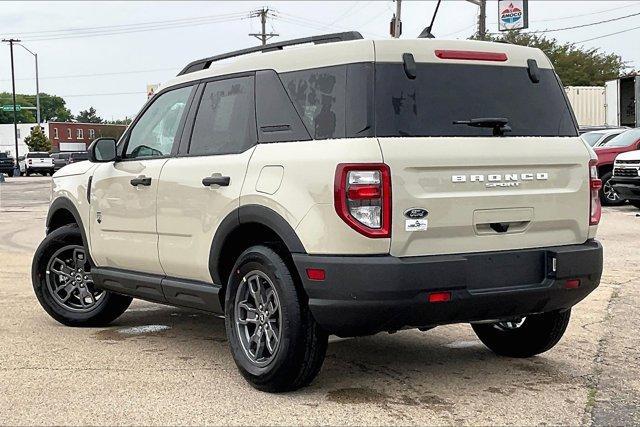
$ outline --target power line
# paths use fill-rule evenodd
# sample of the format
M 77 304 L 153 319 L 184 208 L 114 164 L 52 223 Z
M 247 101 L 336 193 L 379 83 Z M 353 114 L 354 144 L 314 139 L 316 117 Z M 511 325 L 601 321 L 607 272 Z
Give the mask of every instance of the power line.
M 591 23 L 572 26 L 554 29 L 530 31 L 527 33 L 540 33 L 555 32 L 568 30 L 587 27 L 601 24 L 606 23 L 617 21 L 640 15 L 640 12 L 620 17 L 613 18 L 596 22 Z
M 627 4 L 627 5 L 614 8 L 606 9 L 594 12 L 582 14 L 568 16 L 546 19 L 534 20 L 530 21 L 531 23 L 542 22 L 549 22 L 574 18 L 594 15 L 627 8 L 629 7 L 640 6 L 640 3 L 636 3 L 632 4 Z M 492 23 L 495 24 L 497 23 Z
M 595 37 L 571 43 L 573 45 L 587 42 L 603 38 L 615 35 L 624 33 L 635 30 L 640 29 L 640 26 L 636 26 L 638 27 L 634 27 L 627 29 L 611 33 L 600 36 Z
M 80 78 L 91 77 L 99 77 L 113 75 L 135 74 L 140 73 L 147 73 L 165 71 L 178 71 L 178 67 L 169 67 L 167 68 L 163 68 L 143 70 L 121 71 L 116 72 L 96 73 L 87 74 L 65 75 L 54 76 L 44 77 L 39 77 L 40 80 L 47 79 L 47 80 L 56 79 Z M 25 78 L 20 78 L 15 80 L 33 80 L 33 77 L 27 77 Z M 0 79 L 0 81 L 8 81 L 11 79 Z
M 237 21 L 248 18 L 247 14 L 240 16 L 229 18 L 210 18 L 206 20 L 167 24 L 160 24 L 153 26 L 146 25 L 135 28 L 128 28 L 112 30 L 102 30 L 90 32 L 83 32 L 63 34 L 51 36 L 38 36 L 25 39 L 25 41 L 33 42 L 59 40 L 64 39 L 83 38 L 124 34 L 152 31 L 198 26 L 219 23 Z
M 45 30 L 22 32 L 19 35 L 33 35 L 44 34 L 51 36 L 63 35 L 66 33 L 77 33 L 104 30 L 124 29 L 134 27 L 142 27 L 150 25 L 185 23 L 216 18 L 231 18 L 241 16 L 246 16 L 248 12 L 237 12 L 235 13 L 182 18 L 169 20 L 152 21 L 124 24 L 117 24 L 104 26 L 69 28 L 63 29 Z

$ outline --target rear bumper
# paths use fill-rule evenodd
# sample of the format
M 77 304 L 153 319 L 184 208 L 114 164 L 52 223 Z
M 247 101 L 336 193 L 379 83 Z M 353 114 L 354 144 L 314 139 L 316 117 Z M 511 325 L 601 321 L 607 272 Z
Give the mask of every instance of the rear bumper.
M 631 200 L 640 200 L 640 177 L 613 177 L 610 181 L 616 191 L 622 199 Z
M 321 256 L 294 254 L 293 258 L 309 299 L 309 306 L 315 318 L 328 332 L 342 336 L 354 336 L 396 330 L 406 327 L 427 327 L 445 324 L 500 319 L 569 308 L 578 303 L 599 285 L 603 264 L 601 243 L 591 239 L 586 244 L 499 252 L 400 258 L 389 256 Z M 429 293 L 449 290 L 451 297 L 449 302 L 428 303 Z M 306 268 L 325 269 L 325 280 L 316 282 L 307 278 Z M 580 279 L 580 286 L 571 290 L 565 287 L 567 279 Z

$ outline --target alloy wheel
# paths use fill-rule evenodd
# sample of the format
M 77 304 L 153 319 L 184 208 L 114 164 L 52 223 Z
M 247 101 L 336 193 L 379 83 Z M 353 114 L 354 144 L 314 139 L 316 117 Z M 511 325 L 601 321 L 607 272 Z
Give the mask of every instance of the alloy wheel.
M 261 367 L 267 366 L 275 357 L 280 346 L 282 327 L 282 317 L 280 303 L 276 288 L 270 278 L 264 273 L 258 270 L 254 270 L 245 275 L 238 287 L 235 301 L 234 319 L 237 333 L 246 357 L 255 365 Z
M 86 267 L 86 254 L 83 246 L 73 245 L 67 245 L 56 251 L 49 260 L 46 271 L 46 282 L 49 293 L 56 303 L 67 310 L 80 313 L 92 311 L 103 299 L 105 295 L 105 290 L 96 289 L 90 272 Z
M 608 180 L 604 183 L 603 188 L 603 192 L 607 200 L 612 203 L 616 203 L 620 201 L 620 197 L 617 193 L 613 187 L 613 186 L 609 180 Z

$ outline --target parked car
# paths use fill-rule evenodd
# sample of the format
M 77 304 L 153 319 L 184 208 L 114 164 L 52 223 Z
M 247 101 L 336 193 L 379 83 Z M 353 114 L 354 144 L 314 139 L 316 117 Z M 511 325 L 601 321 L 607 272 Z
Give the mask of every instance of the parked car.
M 613 175 L 610 182 L 614 189 L 622 198 L 627 200 L 636 207 L 640 209 L 640 151 L 635 150 L 619 154 L 616 158 L 614 165 Z
M 572 308 L 598 286 L 602 272 L 602 246 L 594 239 L 601 214 L 595 152 L 579 138 L 575 121 L 550 61 L 541 50 L 509 44 L 437 39 L 366 40 L 353 31 L 282 42 L 194 61 L 149 100 L 119 141 L 100 137 L 89 147 L 90 162 L 71 163 L 54 175 L 52 200 L 46 222 L 47 235 L 35 253 L 32 266 L 33 288 L 42 307 L 56 320 L 69 326 L 101 326 L 115 320 L 129 307 L 132 297 L 224 314 L 230 350 L 241 374 L 257 389 L 276 392 L 297 389 L 310 383 L 322 367 L 329 335 L 357 336 L 416 327 L 425 330 L 448 323 L 470 323 L 481 341 L 499 355 L 527 358 L 551 349 L 566 331 Z
M 52 175 L 54 172 L 54 163 L 48 152 L 29 152 L 19 163 L 21 175 L 29 176 L 33 173 L 39 173 L 43 175 Z
M 13 177 L 14 173 L 14 167 L 15 163 L 14 158 L 9 155 L 8 153 L 0 152 L 0 174 L 4 173 L 8 175 L 9 177 Z
M 89 159 L 89 155 L 88 152 L 73 152 L 72 154 L 71 152 L 68 161 L 69 164 L 87 160 Z
M 57 153 L 53 153 L 49 156 L 53 159 L 54 167 L 54 171 L 56 171 L 65 166 L 68 164 L 70 153 L 66 152 L 59 152 Z
M 584 126 L 579 128 L 579 134 L 582 135 L 589 132 L 600 131 L 604 131 L 620 129 L 629 129 L 629 127 L 624 126 L 602 125 L 600 126 Z
M 603 130 L 597 131 L 593 131 L 581 134 L 581 138 L 588 144 L 592 147 L 597 147 L 605 144 L 616 136 L 625 131 L 629 128 L 614 128 L 612 129 Z
M 609 181 L 612 177 L 614 160 L 621 153 L 636 150 L 640 148 L 640 128 L 628 130 L 616 136 L 605 144 L 594 148 L 594 150 L 598 157 L 598 173 L 602 182 L 602 188 L 600 192 L 601 201 L 603 205 L 619 205 L 624 203 L 625 199 L 620 196 L 615 190 Z

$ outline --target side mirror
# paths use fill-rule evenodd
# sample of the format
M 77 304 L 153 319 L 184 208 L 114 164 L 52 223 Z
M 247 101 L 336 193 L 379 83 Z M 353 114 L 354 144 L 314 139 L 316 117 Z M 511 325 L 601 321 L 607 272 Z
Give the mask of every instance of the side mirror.
M 110 162 L 116 160 L 117 154 L 116 147 L 117 141 L 112 138 L 99 138 L 94 140 L 91 144 L 88 149 L 89 157 L 90 162 L 97 163 L 101 163 Z

